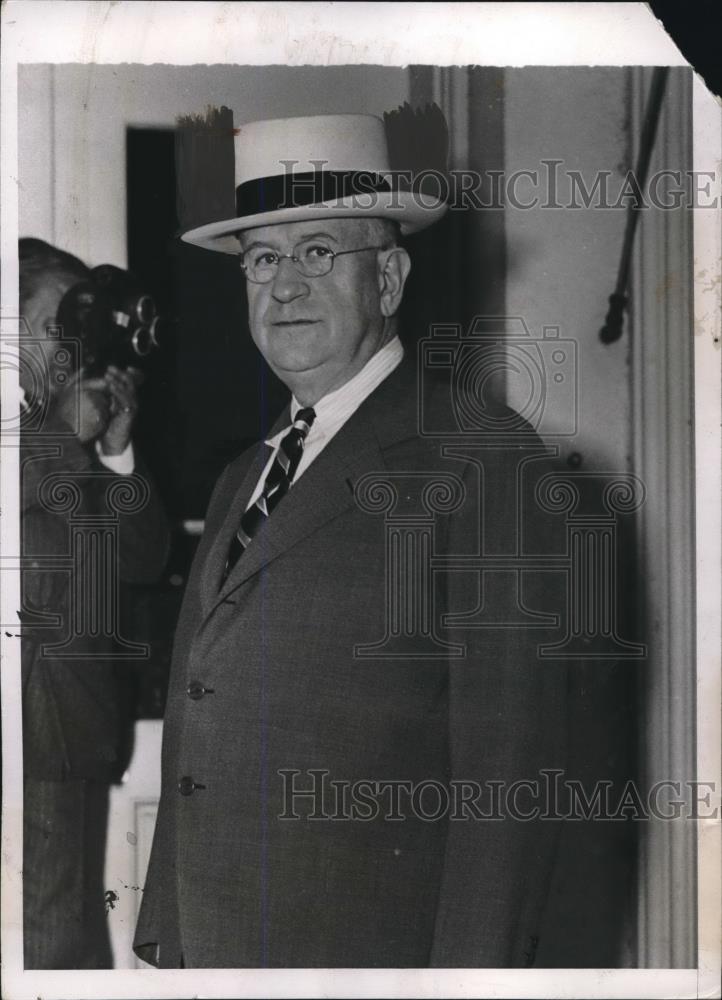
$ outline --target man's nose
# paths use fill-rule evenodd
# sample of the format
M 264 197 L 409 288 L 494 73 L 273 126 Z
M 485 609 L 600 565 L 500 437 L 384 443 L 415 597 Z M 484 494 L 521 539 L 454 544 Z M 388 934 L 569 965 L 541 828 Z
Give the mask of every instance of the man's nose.
M 293 260 L 287 257 L 282 257 L 278 263 L 276 274 L 272 282 L 272 297 L 281 302 L 290 302 L 296 298 L 306 296 L 310 290 L 307 280 L 299 273 Z

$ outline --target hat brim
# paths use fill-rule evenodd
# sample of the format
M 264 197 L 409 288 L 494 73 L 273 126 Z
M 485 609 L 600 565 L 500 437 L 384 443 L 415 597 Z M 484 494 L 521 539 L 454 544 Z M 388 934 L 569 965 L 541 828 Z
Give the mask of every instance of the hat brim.
M 420 231 L 440 220 L 449 208 L 446 202 L 415 192 L 396 192 L 373 193 L 364 197 L 375 199 L 373 204 L 360 204 L 361 198 L 357 196 L 305 206 L 296 206 L 215 222 L 189 230 L 181 236 L 183 241 L 213 251 L 236 255 L 241 252 L 236 234 L 249 229 L 270 225 L 312 220 L 340 218 L 383 218 L 398 222 L 402 235 L 409 235 Z

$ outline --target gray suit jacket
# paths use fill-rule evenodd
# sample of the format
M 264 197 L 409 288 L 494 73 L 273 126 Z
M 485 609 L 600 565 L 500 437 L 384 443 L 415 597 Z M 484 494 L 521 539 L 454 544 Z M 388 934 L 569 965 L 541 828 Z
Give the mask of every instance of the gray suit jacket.
M 23 572 L 23 626 L 22 655 L 24 776 L 53 782 L 69 778 L 105 781 L 117 780 L 122 772 L 125 735 L 130 720 L 122 715 L 119 684 L 122 669 L 111 659 L 118 651 L 111 637 L 89 627 L 74 647 L 76 657 L 43 655 L 43 648 L 64 642 L 71 634 L 71 582 L 67 574 L 52 568 L 58 557 L 75 556 L 75 580 L 91 586 L 90 556 L 82 550 L 72 552 L 69 512 L 51 508 L 43 497 L 43 488 L 59 476 L 68 496 L 77 488 L 79 512 L 96 517 L 112 515 L 106 496 L 109 485 L 122 486 L 122 481 L 99 462 L 92 447 L 82 445 L 56 418 L 47 424 L 44 432 L 57 433 L 58 455 L 28 435 L 21 444 L 21 507 L 22 552 L 27 564 Z M 144 464 L 137 458 L 134 479 L 146 483 L 148 497 L 138 508 L 115 514 L 117 545 L 110 565 L 120 580 L 134 584 L 151 584 L 161 575 L 169 548 L 169 530 L 164 511 Z M 105 579 L 93 583 L 100 590 L 85 596 L 84 612 L 107 596 Z M 48 615 L 56 618 L 58 626 L 47 626 Z
M 139 956 L 163 967 L 313 967 L 514 966 L 531 964 L 542 927 L 544 904 L 557 841 L 557 824 L 474 818 L 424 818 L 404 804 L 404 818 L 328 819 L 307 819 L 313 801 L 296 799 L 298 819 L 278 818 L 289 811 L 282 772 L 295 772 L 295 788 L 310 787 L 311 771 L 326 772 L 326 782 L 403 781 L 412 783 L 535 779 L 540 769 L 564 766 L 567 692 L 566 667 L 537 661 L 536 644 L 549 635 L 512 626 L 518 596 L 503 578 L 493 595 L 482 594 L 479 574 L 459 568 L 459 557 L 479 551 L 481 507 L 490 549 L 511 551 L 518 540 L 517 498 L 531 496 L 534 476 L 548 470 L 543 458 L 526 463 L 522 475 L 514 441 L 484 451 L 483 469 L 466 455 L 442 456 L 438 440 L 419 436 L 416 373 L 406 361 L 367 399 L 294 485 L 219 589 L 228 546 L 269 453 L 263 444 L 228 466 L 214 491 L 178 625 L 164 732 L 162 797 L 135 943 Z M 363 508 L 355 495 L 372 472 L 401 483 L 396 517 L 419 515 L 419 484 L 451 474 L 463 483 L 464 503 L 433 518 L 433 554 L 454 564 L 434 574 L 434 621 L 439 638 L 467 649 L 465 657 L 428 656 L 428 625 L 405 638 L 405 655 L 360 656 L 357 649 L 383 639 L 395 607 L 386 572 L 395 557 L 392 522 Z M 524 545 L 539 553 L 560 542 L 561 534 L 525 502 Z M 473 612 L 492 595 L 498 627 L 474 630 L 443 626 L 445 612 Z M 550 601 L 548 577 L 525 575 L 523 600 L 530 608 Z M 448 389 L 428 390 L 427 411 L 449 409 Z M 434 791 L 420 805 L 430 814 L 435 806 Z

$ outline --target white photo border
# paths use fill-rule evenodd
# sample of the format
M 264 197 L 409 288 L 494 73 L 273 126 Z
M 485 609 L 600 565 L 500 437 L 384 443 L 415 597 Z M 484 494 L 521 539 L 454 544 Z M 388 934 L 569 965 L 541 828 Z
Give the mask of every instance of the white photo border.
M 19 63 L 124 63 L 299 65 L 432 63 L 439 65 L 685 65 L 685 61 L 644 3 L 544 4 L 257 3 L 27 2 L 8 0 L 3 7 L 0 221 L 2 323 L 16 323 L 18 270 L 17 71 Z M 2 932 L 4 995 L 10 1000 L 41 997 L 310 997 L 322 995 L 341 997 L 719 997 L 720 969 L 720 820 L 698 820 L 698 964 L 690 970 L 496 970 L 486 969 L 372 970 L 193 970 L 23 971 L 21 906 L 22 812 L 16 804 L 22 802 L 20 663 L 18 638 L 2 635 L 3 826 L 2 831 Z M 694 227 L 695 268 L 718 276 L 715 292 L 695 285 L 695 353 L 698 774 L 720 776 L 720 566 L 720 474 L 721 324 L 719 271 L 722 257 L 719 211 L 695 210 Z M 719 171 L 722 154 L 722 110 L 698 77 L 694 83 L 694 169 Z M 17 448 L 2 449 L 0 542 L 2 554 L 19 552 Z M 12 621 L 20 604 L 18 573 L 2 573 L 2 622 Z M 10 372 L 2 371 L 3 420 L 18 416 L 19 394 Z M 379 7 L 383 8 L 384 35 L 379 36 Z

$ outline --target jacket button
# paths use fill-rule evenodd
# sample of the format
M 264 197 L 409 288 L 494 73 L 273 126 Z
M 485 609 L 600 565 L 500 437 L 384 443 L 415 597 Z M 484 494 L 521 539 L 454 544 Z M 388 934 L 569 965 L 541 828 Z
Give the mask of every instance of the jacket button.
M 200 681 L 196 680 L 192 680 L 188 685 L 187 689 L 187 695 L 193 700 L 200 700 L 208 691 Z
M 178 783 L 178 787 L 181 794 L 185 796 L 191 795 L 197 787 L 191 776 L 183 776 Z

